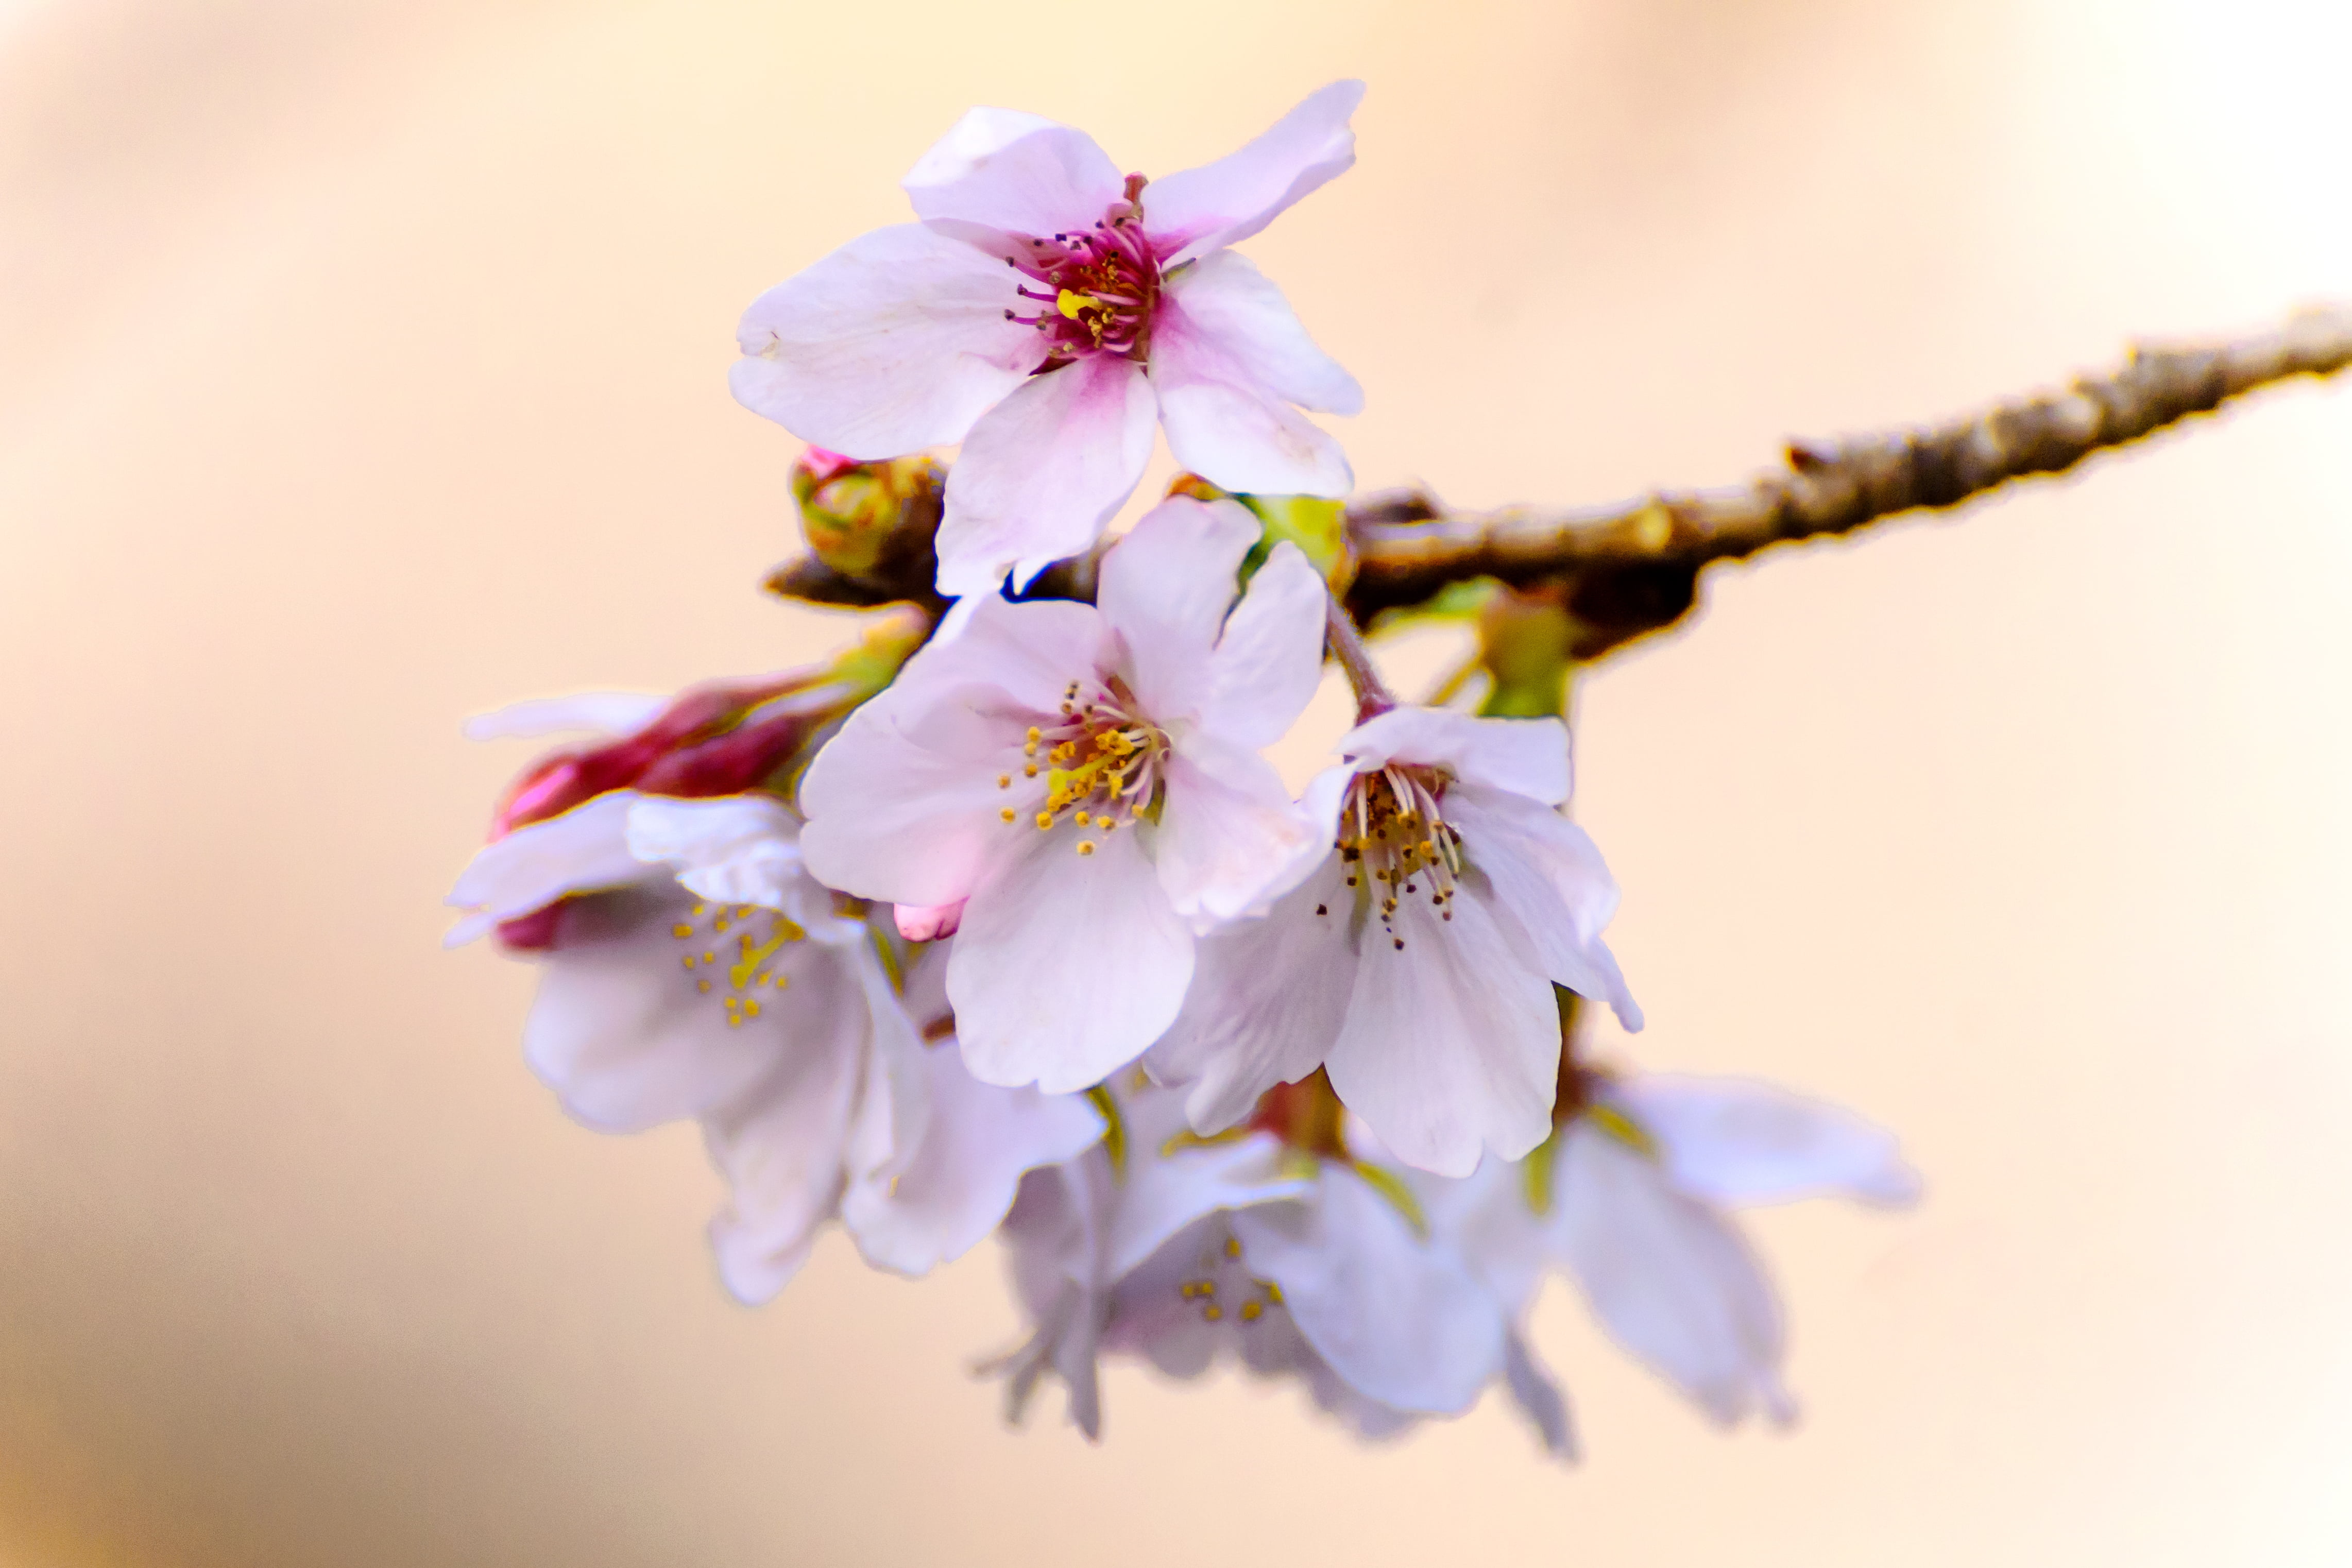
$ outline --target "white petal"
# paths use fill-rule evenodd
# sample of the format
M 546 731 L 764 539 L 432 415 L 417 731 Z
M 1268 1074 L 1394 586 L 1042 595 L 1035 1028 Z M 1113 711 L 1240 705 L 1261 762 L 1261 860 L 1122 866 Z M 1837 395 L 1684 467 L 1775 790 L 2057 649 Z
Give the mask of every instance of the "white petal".
M 1088 550 L 1139 482 L 1150 455 L 1156 405 L 1150 379 L 1129 361 L 1098 353 L 1028 380 L 973 426 L 949 474 L 943 519 L 937 536 L 939 590 L 952 596 L 994 592 L 1009 571 L 1022 588 L 1049 564 Z
M 1327 854 L 1328 842 L 1289 799 L 1277 773 L 1257 752 L 1221 742 L 1213 735 L 1198 733 L 1177 740 L 1164 773 L 1165 797 L 1156 848 L 1160 879 L 1178 915 L 1202 932 L 1266 910 L 1310 873 Z
M 1435 1233 L 1447 1238 L 1513 1317 L 1525 1313 L 1552 1264 L 1553 1247 L 1548 1234 L 1549 1210 L 1539 1215 L 1533 1209 L 1528 1162 L 1486 1160 L 1467 1179 L 1451 1180 L 1415 1173 L 1407 1177 Z
M 1465 783 L 1447 791 L 1443 808 L 1448 820 L 1462 835 L 1464 855 L 1493 882 L 1501 909 L 1528 937 L 1535 960 L 1549 979 L 1586 997 L 1609 1002 L 1628 1031 L 1639 1031 L 1643 1021 L 1612 954 L 1600 936 L 1618 905 L 1618 889 L 1588 834 L 1552 810 L 1517 795 Z
M 1260 535 L 1260 524 L 1245 507 L 1233 501 L 1204 502 L 1178 497 L 1154 508 L 1105 553 L 1096 601 L 1108 625 L 1121 636 L 1128 650 L 1132 686 L 1147 710 L 1163 726 L 1195 714 L 1208 698 L 1212 654 L 1238 591 L 1237 569 Z
M 563 943 L 544 956 L 542 979 L 524 1031 L 525 1058 L 577 1119 L 607 1131 L 637 1131 L 667 1121 L 709 1112 L 744 1093 L 781 1059 L 819 1048 L 853 1023 L 862 1029 L 866 1005 L 838 950 L 814 943 L 788 944 L 773 966 L 790 980 L 787 989 L 763 988 L 759 1017 L 730 1026 L 726 997 L 743 998 L 725 961 L 688 971 L 681 963 L 711 937 L 698 928 L 693 941 L 677 940 L 673 930 L 688 921 L 692 900 L 674 892 L 640 891 L 587 899 L 572 908 Z
M 591 692 L 514 703 L 467 720 L 463 731 L 467 739 L 479 742 L 512 738 L 533 738 L 565 732 L 586 731 L 617 736 L 631 733 L 651 723 L 673 700 L 668 695 L 629 692 Z
M 1045 355 L 1036 331 L 1005 317 L 1020 302 L 1013 274 L 1001 259 L 917 224 L 873 230 L 765 292 L 747 310 L 737 332 L 743 354 L 730 373 L 737 400 L 807 441 L 863 460 L 892 458 L 965 437 L 982 415 L 1014 391 Z
M 1572 1464 L 1580 1455 L 1566 1398 L 1558 1383 L 1517 1331 L 1508 1332 L 1506 1345 L 1505 1375 L 1513 1399 L 1536 1426 L 1548 1453 Z
M 1276 545 L 1228 619 L 1209 666 L 1210 700 L 1202 721 L 1232 742 L 1254 748 L 1270 745 L 1286 734 L 1320 687 L 1328 599 L 1326 585 L 1295 544 L 1284 542 Z
M 1902 1158 L 1894 1134 L 1841 1108 L 1755 1080 L 1643 1074 L 1613 1087 L 1610 1093 L 1657 1142 L 1669 1177 L 1681 1191 L 1722 1205 L 1756 1205 L 1835 1194 L 1879 1205 L 1905 1205 L 1916 1200 L 1922 1185 L 1917 1173 Z
M 1358 382 L 1314 342 L 1278 287 L 1239 252 L 1219 251 L 1169 279 L 1160 315 L 1153 321 L 1153 346 L 1157 353 L 1172 329 L 1186 345 L 1186 358 L 1202 374 L 1222 365 L 1217 378 L 1256 389 L 1309 409 L 1349 416 L 1361 412 L 1364 395 Z
M 1006 1089 L 981 1084 L 970 1076 L 952 1044 L 926 1049 L 920 1054 L 929 1092 L 930 1117 L 920 1143 L 901 1169 L 882 1171 L 851 1186 L 844 1200 L 844 1219 L 867 1260 L 877 1267 L 916 1276 L 961 1255 L 987 1236 L 1005 1215 L 1024 1171 L 1075 1158 L 1101 1137 L 1105 1122 L 1084 1096 L 1045 1096 L 1031 1089 Z
M 1355 960 L 1345 940 L 1346 897 L 1339 861 L 1328 856 L 1324 866 L 1265 919 L 1199 942 L 1194 979 L 1177 1020 L 1145 1057 L 1147 1068 L 1162 1082 L 1185 1088 L 1187 1113 L 1193 1130 L 1205 1134 L 1222 1131 L 1247 1116 L 1267 1088 L 1304 1078 L 1319 1064 L 1340 1029 L 1352 992 Z M 1334 913 L 1317 916 L 1318 905 Z
M 830 927 L 830 896 L 803 873 L 797 842 L 799 824 L 780 801 L 766 795 L 747 795 L 692 800 L 642 796 L 632 805 L 627 821 L 628 846 L 639 860 L 673 868 L 686 889 L 714 903 L 751 905 L 789 914 L 804 925 L 818 918 Z
M 1558 805 L 1568 798 L 1570 787 L 1569 731 L 1559 719 L 1482 718 L 1446 710 L 1408 706 L 1394 709 L 1360 725 L 1342 739 L 1338 750 L 1361 770 L 1372 772 L 1391 761 L 1444 766 L 1460 779 L 1523 795 L 1545 805 Z
M 1192 969 L 1192 936 L 1162 891 L 1146 844 L 1153 829 L 1141 824 L 1100 837 L 1065 824 L 1046 832 L 1020 820 L 1002 826 L 981 880 L 972 889 L 949 963 L 947 984 L 967 1063 L 979 1079 L 1008 1088 L 1033 1082 L 1048 1092 L 1069 1092 L 1088 1088 L 1133 1060 L 1163 1032 L 1177 1012 Z M 1080 839 L 1098 843 L 1092 856 L 1076 853 Z
M 1234 244 L 1260 231 L 1286 207 L 1346 170 L 1354 161 L 1353 135 L 1348 122 L 1365 91 L 1361 81 L 1345 80 L 1328 85 L 1299 103 L 1271 129 L 1235 153 L 1212 163 L 1168 176 L 1147 187 L 1144 199 L 1146 228 L 1164 252 L 1172 246 L 1176 260 L 1198 255 L 1213 247 Z
M 798 793 L 807 820 L 800 845 L 811 874 L 824 883 L 863 898 L 917 905 L 951 904 L 970 894 L 990 847 L 1003 838 L 1003 810 L 1028 810 L 1044 787 L 1023 774 L 1025 729 L 1054 711 L 1069 679 L 1092 672 L 1102 639 L 1099 618 L 1090 606 L 1061 602 L 1013 605 L 990 596 L 977 603 L 967 634 L 948 646 L 927 647 L 910 661 L 893 686 L 857 710 L 814 760 Z
M 1171 300 L 1155 319 L 1150 376 L 1171 451 L 1180 464 L 1228 489 L 1248 493 L 1344 496 L 1353 486 L 1352 471 L 1338 441 L 1255 378 L 1221 340 L 1202 331 Z
M 622 888 L 665 877 L 661 871 L 646 866 L 630 851 L 626 836 L 628 813 L 638 797 L 634 792 L 612 790 L 553 817 L 521 827 L 481 848 L 459 877 L 446 902 L 470 912 L 446 935 L 445 945 L 462 945 L 508 920 L 533 912 L 568 895 Z
M 976 225 L 1013 234 L 1044 236 L 1091 227 L 1125 192 L 1122 174 L 1093 140 L 1076 130 L 1021 111 L 978 107 L 969 111 L 912 168 L 901 183 L 920 218 Z
M 1393 923 L 1401 950 L 1376 919 L 1363 918 L 1355 992 L 1339 1037 L 1325 1062 L 1337 1093 L 1404 1163 L 1441 1175 L 1466 1177 L 1489 1146 L 1504 1160 L 1522 1156 L 1549 1136 L 1559 1047 L 1558 1014 L 1550 982 L 1515 954 L 1495 920 L 1491 889 L 1471 867 L 1446 906 L 1454 918 L 1442 922 L 1423 894 L 1404 896 Z
M 1498 1305 L 1448 1249 L 1418 1239 L 1398 1208 L 1350 1168 L 1326 1161 L 1316 1200 L 1249 1209 L 1234 1215 L 1246 1268 L 1280 1284 L 1286 1307 L 1311 1345 L 1344 1380 L 1369 1397 L 1401 1410 L 1452 1414 L 1467 1408 L 1503 1367 L 1506 1324 Z
M 1130 1144 L 1129 1169 L 1114 1221 L 1105 1239 L 1104 1264 L 1108 1278 L 1119 1279 L 1137 1268 L 1186 1226 L 1209 1213 L 1241 1210 L 1300 1197 L 1311 1189 L 1310 1182 L 1281 1173 L 1278 1144 L 1268 1135 L 1260 1134 L 1232 1143 L 1160 1153 L 1157 1146 L 1139 1138 Z
M 1554 1174 L 1558 1200 L 1552 1235 L 1593 1310 L 1613 1340 L 1681 1388 L 1719 1423 L 1733 1424 L 1760 1405 L 1769 1414 L 1787 1410 L 1777 1371 L 1784 1344 L 1780 1310 L 1759 1264 L 1736 1229 L 1706 1206 L 1673 1190 L 1657 1163 L 1581 1120 L 1564 1132 Z

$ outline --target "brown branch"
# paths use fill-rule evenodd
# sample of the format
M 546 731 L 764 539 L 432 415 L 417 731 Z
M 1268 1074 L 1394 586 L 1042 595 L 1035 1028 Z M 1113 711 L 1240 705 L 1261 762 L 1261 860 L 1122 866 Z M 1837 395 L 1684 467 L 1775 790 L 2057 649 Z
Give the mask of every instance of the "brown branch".
M 2352 365 L 2352 307 L 2305 310 L 2273 331 L 2230 342 L 2139 347 L 2111 374 L 2077 380 L 2064 391 L 2007 402 L 1934 426 L 1788 446 L 1785 467 L 1734 489 L 1656 493 L 1620 506 L 1571 510 L 1518 506 L 1482 514 L 1448 511 L 1428 495 L 1403 491 L 1365 499 L 1349 509 L 1360 567 L 1347 602 L 1359 619 L 1425 601 L 1451 583 L 1481 577 L 1560 588 L 1580 626 L 1575 654 L 1583 659 L 1676 621 L 1695 605 L 1697 571 L 1714 561 L 1747 557 L 1772 545 L 1843 533 L 1903 511 L 1956 507 L 2019 479 L 2063 472 L 2096 452 L 2132 442 L 2266 384 L 2303 374 L 2326 375 Z

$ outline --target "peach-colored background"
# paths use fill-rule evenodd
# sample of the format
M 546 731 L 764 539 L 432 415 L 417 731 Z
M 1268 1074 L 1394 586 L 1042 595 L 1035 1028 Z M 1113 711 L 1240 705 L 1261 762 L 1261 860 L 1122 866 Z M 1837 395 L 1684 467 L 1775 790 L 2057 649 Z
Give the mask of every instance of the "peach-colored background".
M 963 1368 L 1013 1326 L 989 1248 L 919 1286 L 866 1272 L 837 1237 L 772 1308 L 738 1310 L 714 1282 L 698 1231 L 717 1195 L 691 1130 L 608 1140 L 567 1122 L 517 1056 L 528 969 L 438 947 L 440 898 L 522 747 L 467 747 L 458 720 L 507 699 L 593 686 L 664 687 L 809 658 L 842 629 L 752 591 L 791 542 L 780 479 L 796 444 L 728 400 L 732 321 L 756 290 L 901 209 L 896 176 L 970 102 L 1014 104 L 1087 125 L 1128 165 L 1162 173 L 1223 153 L 1325 79 L 1368 77 L 1360 166 L 1250 247 L 1370 396 L 1344 433 L 1367 484 L 1419 477 L 1468 503 L 1734 479 L 1786 437 L 1927 416 L 2108 360 L 2132 333 L 2231 331 L 2352 285 L 2345 12 L 2304 0 L 1494 0 L 1026 5 L 0 1 L 0 647 L 8 733 L 0 792 L 0 1559 L 31 1564 L 1347 1563 L 2321 1564 L 2352 1554 L 2352 399 L 2304 384 L 2083 477 L 1969 514 L 1718 573 L 1698 626 L 1610 666 L 1585 697 L 1580 807 L 1628 889 L 1614 941 L 1654 1020 L 1626 1060 L 1766 1074 L 1849 1101 L 1902 1130 L 1932 1186 L 1914 1215 L 1799 1207 L 1756 1219 L 1792 1308 L 1800 1429 L 1722 1436 L 1610 1350 L 1555 1289 L 1535 1328 L 1572 1385 L 1591 1459 L 1552 1470 L 1503 1407 L 1364 1452 L 1278 1391 L 1111 1375 L 1108 1442 L 1090 1449 L 1045 1405 L 1016 1434 Z

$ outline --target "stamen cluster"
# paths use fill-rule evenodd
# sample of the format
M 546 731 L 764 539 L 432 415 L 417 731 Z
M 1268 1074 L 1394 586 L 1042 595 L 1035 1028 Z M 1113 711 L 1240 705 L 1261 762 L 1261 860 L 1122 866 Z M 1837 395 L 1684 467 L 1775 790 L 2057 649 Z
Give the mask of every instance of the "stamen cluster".
M 1377 900 L 1378 917 L 1396 950 L 1407 946 L 1393 926 L 1403 898 L 1417 896 L 1425 880 L 1430 902 L 1445 922 L 1454 918 L 1449 909 L 1463 866 L 1461 836 L 1444 817 L 1439 806 L 1445 781 L 1437 769 L 1393 763 L 1377 772 L 1359 775 L 1350 786 L 1335 847 L 1346 869 L 1346 886 L 1355 889 L 1360 909 Z M 1318 915 L 1328 915 L 1328 906 L 1318 905 Z
M 1145 176 L 1129 174 L 1124 199 L 1112 204 L 1092 229 L 1057 233 L 1049 237 L 1026 237 L 1022 252 L 1006 259 L 1007 265 L 1045 288 L 1017 287 L 1018 295 L 1045 307 L 1029 316 L 1007 309 L 1004 319 L 1033 326 L 1051 345 L 1040 374 L 1090 354 L 1109 354 L 1141 362 L 1147 358 L 1151 317 L 1160 293 L 1160 265 L 1143 229 L 1139 198 Z
M 1066 816 L 1077 826 L 1107 836 L 1118 827 L 1121 811 L 1129 820 L 1154 818 L 1160 806 L 1160 766 L 1170 746 L 1165 733 L 1138 712 L 1134 695 L 1115 675 L 1086 696 L 1082 681 L 1070 681 L 1060 706 L 1065 721 L 1053 727 L 1029 726 L 1024 738 L 1023 776 L 1034 780 L 1043 770 L 1047 792 L 1032 819 L 1040 831 L 1049 830 Z M 1082 856 L 1094 854 L 1097 842 L 1081 838 L 1076 851 Z M 1016 822 L 1021 814 L 1010 805 L 999 813 L 1003 823 Z M 1012 789 L 1012 774 L 999 774 L 998 788 Z
M 698 902 L 670 927 L 672 939 L 690 946 L 680 957 L 681 968 L 693 976 L 698 994 L 711 994 L 722 977 L 727 989 L 720 997 L 730 1028 L 760 1017 L 762 1011 L 761 985 L 780 993 L 789 987 L 790 976 L 773 965 L 788 945 L 806 940 L 806 931 L 783 914 L 745 904 L 714 908 L 709 902 Z M 770 922 L 764 937 L 755 933 L 755 923 L 763 919 Z

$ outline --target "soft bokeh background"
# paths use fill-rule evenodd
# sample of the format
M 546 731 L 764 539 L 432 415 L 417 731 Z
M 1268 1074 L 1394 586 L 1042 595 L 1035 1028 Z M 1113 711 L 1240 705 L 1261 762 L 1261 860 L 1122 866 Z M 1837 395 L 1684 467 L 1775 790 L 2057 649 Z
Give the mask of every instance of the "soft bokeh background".
M 2352 286 L 2345 11 L 2300 0 L 1478 0 L 1166 6 L 0 0 L 0 641 L 9 734 L 0 787 L 0 1559 L 32 1564 L 1193 1563 L 1213 1556 L 1358 1563 L 2320 1564 L 2352 1553 L 2351 1273 L 2351 707 L 2352 393 L 2302 384 L 2081 477 L 1969 513 L 1717 573 L 1702 623 L 1610 665 L 1584 700 L 1580 807 L 1628 889 L 1614 941 L 1654 1019 L 1621 1060 L 1768 1075 L 1852 1103 L 1903 1131 L 1932 1187 L 1913 1215 L 1799 1207 L 1756 1219 L 1792 1308 L 1799 1429 L 1722 1436 L 1609 1349 L 1556 1289 L 1535 1330 L 1572 1385 L 1591 1458 L 1554 1470 L 1503 1407 L 1365 1452 L 1279 1391 L 1114 1373 L 1098 1450 L 1042 1409 L 1016 1434 L 965 1368 L 1013 1330 L 990 1248 L 919 1286 L 866 1272 L 837 1237 L 772 1308 L 731 1306 L 699 1240 L 718 1192 L 690 1130 L 610 1140 L 569 1124 L 518 1059 L 528 968 L 439 946 L 439 899 L 524 750 L 460 742 L 462 716 L 527 694 L 677 684 L 812 658 L 844 628 L 753 592 L 792 544 L 781 480 L 796 443 L 728 400 L 732 321 L 756 290 L 902 209 L 894 180 L 967 103 L 1020 105 L 1087 126 L 1129 166 L 1166 173 L 1226 151 L 1326 79 L 1367 77 L 1360 165 L 1250 246 L 1370 396 L 1345 434 L 1367 484 L 1422 478 L 1462 502 L 1584 499 L 1740 477 L 1785 437 L 1934 416 L 2109 360 L 2132 334 L 2235 331 Z

